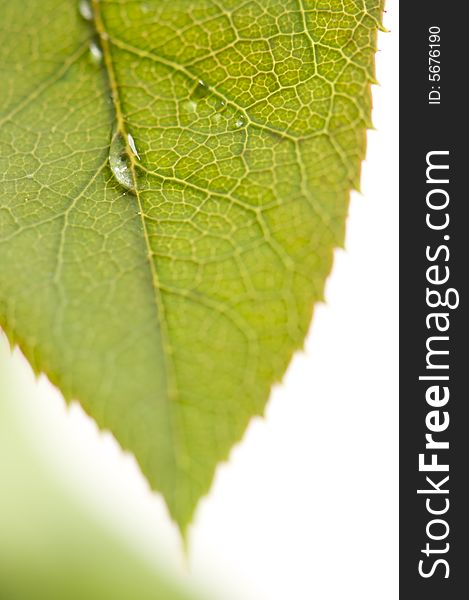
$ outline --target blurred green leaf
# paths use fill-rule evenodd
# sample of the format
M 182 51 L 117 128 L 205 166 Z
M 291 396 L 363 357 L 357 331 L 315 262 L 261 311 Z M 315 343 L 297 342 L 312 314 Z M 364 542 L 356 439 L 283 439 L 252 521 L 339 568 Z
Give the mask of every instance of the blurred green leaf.
M 29 392 L 8 369 L 13 363 L 5 359 L 5 341 L 0 334 L 0 379 L 2 387 L 0 398 L 0 599 L 8 600 L 195 600 L 196 596 L 183 591 L 162 571 L 158 572 L 114 533 L 105 527 L 75 499 L 35 449 L 33 441 L 21 411 L 15 409 L 16 403 L 26 405 L 37 398 L 25 398 Z
M 102 428 L 110 429 L 123 447 L 132 451 L 153 488 L 162 492 L 174 519 L 184 532 L 200 497 L 208 491 L 216 466 L 243 435 L 251 416 L 262 413 L 272 385 L 282 377 L 294 351 L 302 346 L 316 302 L 322 299 L 335 248 L 343 244 L 350 188 L 357 187 L 370 117 L 376 34 L 380 25 L 382 0 L 141 0 L 95 0 L 90 4 L 68 0 L 0 0 L 2 85 L 0 112 L 0 323 L 12 341 L 18 343 L 36 370 L 45 372 L 68 399 L 77 399 Z

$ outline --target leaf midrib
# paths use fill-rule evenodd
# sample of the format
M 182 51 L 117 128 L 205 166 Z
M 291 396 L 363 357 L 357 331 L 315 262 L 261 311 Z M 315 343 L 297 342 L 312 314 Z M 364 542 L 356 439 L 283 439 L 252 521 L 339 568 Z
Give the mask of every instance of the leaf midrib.
M 166 395 L 164 401 L 167 408 L 166 412 L 169 431 L 168 436 L 170 440 L 169 453 L 177 470 L 179 463 L 178 456 L 177 431 L 173 423 L 174 415 L 172 403 L 176 401 L 179 394 L 176 381 L 169 333 L 165 316 L 166 311 L 161 292 L 161 285 L 155 263 L 146 224 L 143 205 L 138 186 L 135 157 L 129 145 L 128 136 L 119 89 L 110 48 L 110 37 L 107 31 L 102 18 L 99 0 L 92 0 L 93 21 L 101 43 L 101 48 L 103 53 L 104 67 L 111 92 L 111 96 L 115 112 L 117 131 L 122 137 L 130 167 L 134 188 L 134 195 L 136 199 L 145 243 L 146 257 L 150 273 L 155 303 L 156 317 L 160 327 L 161 350 L 163 365 L 163 370 L 166 376 Z

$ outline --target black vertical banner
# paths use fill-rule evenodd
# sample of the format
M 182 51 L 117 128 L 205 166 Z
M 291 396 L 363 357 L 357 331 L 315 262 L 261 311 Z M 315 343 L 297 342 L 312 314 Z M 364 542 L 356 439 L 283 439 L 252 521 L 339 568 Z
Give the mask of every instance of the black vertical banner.
M 469 594 L 469 467 L 469 400 L 467 391 L 469 378 L 467 283 L 469 276 L 469 200 L 466 184 L 469 176 L 467 74 L 466 59 L 467 23 L 465 2 L 428 1 L 402 3 L 400 33 L 400 302 L 400 598 L 459 600 Z

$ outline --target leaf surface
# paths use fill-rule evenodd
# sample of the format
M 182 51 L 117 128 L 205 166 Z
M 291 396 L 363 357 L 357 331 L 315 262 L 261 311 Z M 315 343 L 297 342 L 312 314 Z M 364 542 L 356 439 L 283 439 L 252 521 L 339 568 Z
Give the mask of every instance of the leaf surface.
M 179 583 L 159 554 L 165 546 L 154 546 L 151 559 L 114 528 L 97 508 L 99 501 L 94 496 L 91 510 L 87 500 L 80 496 L 61 471 L 60 463 L 61 459 L 51 454 L 51 447 L 44 451 L 39 445 L 47 435 L 41 428 L 42 417 L 38 418 L 41 401 L 39 389 L 20 356 L 11 356 L 5 336 L 0 332 L 0 379 L 2 386 L 0 409 L 0 597 L 5 600 L 202 600 L 207 594 L 199 595 L 197 582 Z
M 382 0 L 145 0 L 102 0 L 78 6 L 73 0 L 0 0 L 2 85 L 0 113 L 0 323 L 13 343 L 18 343 L 36 370 L 45 372 L 69 399 L 77 399 L 102 428 L 110 429 L 123 447 L 133 452 L 152 487 L 163 493 L 173 518 L 185 531 L 200 497 L 208 491 L 216 466 L 242 436 L 251 417 L 262 413 L 273 383 L 280 381 L 294 351 L 302 346 L 316 302 L 322 299 L 335 248 L 342 245 L 350 190 L 357 187 L 370 117 L 376 34 L 380 25 Z

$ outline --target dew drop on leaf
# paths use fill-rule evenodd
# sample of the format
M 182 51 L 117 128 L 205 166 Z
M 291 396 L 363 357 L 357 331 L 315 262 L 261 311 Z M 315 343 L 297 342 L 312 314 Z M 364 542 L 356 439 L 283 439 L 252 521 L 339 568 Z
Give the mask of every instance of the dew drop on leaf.
M 80 0 L 78 5 L 78 9 L 80 14 L 82 18 L 88 21 L 91 21 L 93 17 L 91 6 L 88 0 Z
M 133 137 L 129 132 L 127 137 L 129 145 L 132 152 L 139 161 L 140 159 L 140 157 L 136 147 L 135 142 Z
M 112 136 L 109 154 L 109 163 L 112 173 L 119 184 L 130 191 L 134 191 L 134 184 L 132 174 L 129 163 L 129 159 L 124 141 L 121 134 L 115 131 Z
M 245 116 L 242 115 L 236 120 L 235 125 L 236 128 L 240 128 L 244 126 L 246 124 L 246 120 Z
M 102 61 L 103 56 L 101 48 L 93 41 L 89 43 L 89 47 L 90 53 L 92 59 L 95 63 L 100 64 Z
M 209 94 L 209 89 L 205 82 L 201 79 L 200 78 L 195 89 L 193 93 L 193 97 L 197 99 L 201 99 L 205 97 Z
M 192 113 L 196 113 L 197 109 L 197 104 L 195 101 L 191 100 L 184 103 L 184 108 L 187 112 Z

